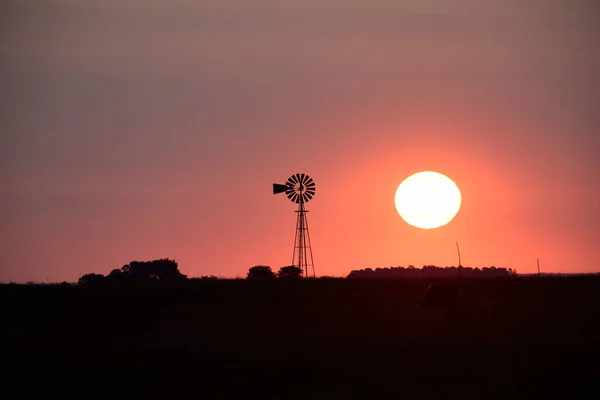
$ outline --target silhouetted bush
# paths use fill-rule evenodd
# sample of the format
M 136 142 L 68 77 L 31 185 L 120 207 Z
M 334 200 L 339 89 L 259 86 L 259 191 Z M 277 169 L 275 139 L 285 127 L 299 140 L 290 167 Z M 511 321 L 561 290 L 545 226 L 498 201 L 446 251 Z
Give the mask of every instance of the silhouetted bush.
M 247 279 L 272 279 L 276 278 L 276 274 L 272 271 L 270 266 L 258 265 L 250 268 L 247 275 Z
M 301 278 L 303 274 L 303 270 L 299 267 L 291 265 L 292 266 L 285 266 L 281 268 L 280 269 L 277 274 L 278 278 L 288 279 L 295 278 Z

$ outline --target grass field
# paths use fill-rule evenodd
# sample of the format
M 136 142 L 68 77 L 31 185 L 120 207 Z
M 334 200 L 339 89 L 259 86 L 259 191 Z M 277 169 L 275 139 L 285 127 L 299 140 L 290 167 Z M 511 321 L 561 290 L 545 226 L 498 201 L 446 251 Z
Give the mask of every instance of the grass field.
M 2 398 L 237 398 L 349 399 L 386 398 L 566 398 L 600 398 L 599 351 L 600 277 L 550 278 L 466 279 L 460 282 L 458 307 L 446 311 L 415 308 L 430 280 L 368 280 L 330 279 L 277 281 L 211 280 L 193 282 L 175 287 L 131 287 L 97 288 L 1 285 L 3 390 L 11 395 Z

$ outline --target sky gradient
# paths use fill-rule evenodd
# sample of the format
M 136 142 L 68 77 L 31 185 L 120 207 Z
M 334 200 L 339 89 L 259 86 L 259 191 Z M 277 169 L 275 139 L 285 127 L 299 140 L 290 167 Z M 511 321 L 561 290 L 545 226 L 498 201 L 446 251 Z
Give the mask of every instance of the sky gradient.
M 294 5 L 272 0 L 7 1 L 0 4 L 0 214 L 0 281 L 75 281 L 86 272 L 107 273 L 134 260 L 174 258 L 185 275 L 244 276 L 252 265 L 265 264 L 276 270 L 291 262 L 295 222 L 294 204 L 271 191 L 272 182 L 283 183 L 292 173 L 303 172 L 315 178 L 317 193 L 307 208 L 317 275 L 346 276 L 352 269 L 431 264 L 457 265 L 455 242 L 459 241 L 463 266 L 504 266 L 525 274 L 536 271 L 536 257 L 544 272 L 600 272 L 600 6 L 593 0 L 344 1 L 340 0 L 301 1 Z M 435 170 L 454 179 L 462 193 L 462 209 L 446 227 L 427 231 L 409 226 L 396 214 L 394 194 L 403 178 L 422 170 Z

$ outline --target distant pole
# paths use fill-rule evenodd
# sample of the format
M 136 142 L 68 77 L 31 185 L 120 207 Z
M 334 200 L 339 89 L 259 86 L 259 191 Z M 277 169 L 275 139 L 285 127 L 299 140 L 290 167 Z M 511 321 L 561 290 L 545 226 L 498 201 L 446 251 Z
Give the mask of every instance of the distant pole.
M 539 263 L 539 259 L 538 257 L 537 262 L 538 276 L 541 277 L 540 267 Z
M 461 257 L 458 242 L 456 242 L 457 251 L 458 255 L 458 277 L 460 277 L 461 261 Z

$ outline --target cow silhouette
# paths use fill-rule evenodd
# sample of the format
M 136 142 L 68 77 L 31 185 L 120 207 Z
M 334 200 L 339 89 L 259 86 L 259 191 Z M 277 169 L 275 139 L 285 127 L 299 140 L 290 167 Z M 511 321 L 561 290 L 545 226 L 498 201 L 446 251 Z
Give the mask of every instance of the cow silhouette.
M 416 306 L 421 307 L 453 307 L 457 305 L 458 286 L 454 283 L 444 283 L 440 284 L 431 284 L 429 285 L 421 302 Z

